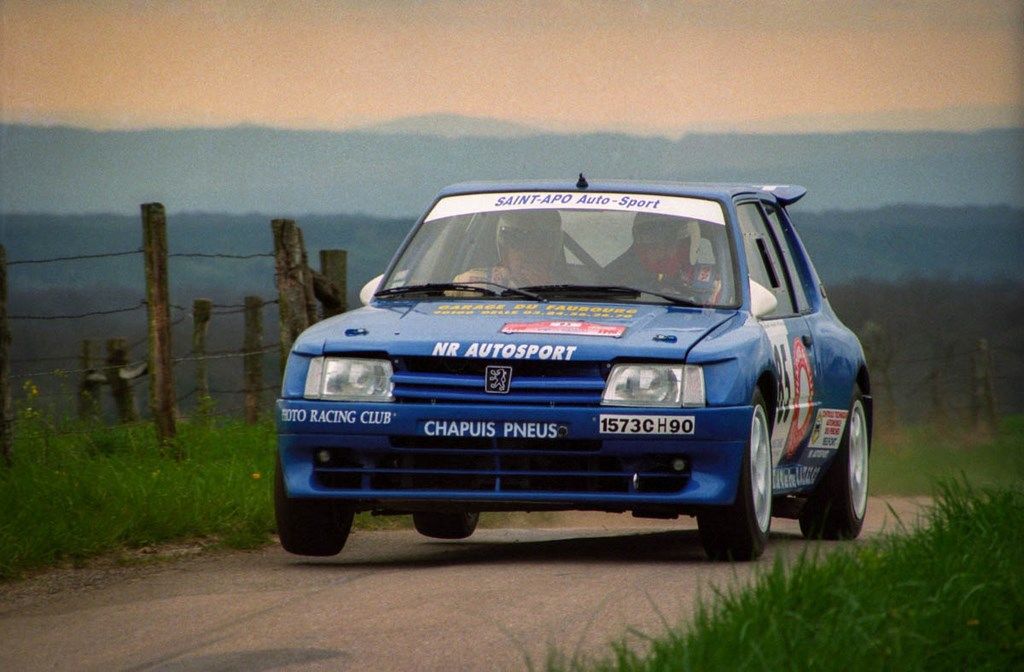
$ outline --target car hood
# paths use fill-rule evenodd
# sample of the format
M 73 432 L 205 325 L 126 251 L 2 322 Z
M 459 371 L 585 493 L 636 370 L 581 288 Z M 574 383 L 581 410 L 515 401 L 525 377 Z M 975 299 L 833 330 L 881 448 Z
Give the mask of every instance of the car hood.
M 702 309 L 650 304 L 489 301 L 384 301 L 320 322 L 303 332 L 293 348 L 295 352 L 315 356 L 334 353 L 361 353 L 397 356 L 446 356 L 500 359 L 540 359 L 607 360 L 622 356 L 681 359 L 701 338 L 736 314 L 736 309 Z

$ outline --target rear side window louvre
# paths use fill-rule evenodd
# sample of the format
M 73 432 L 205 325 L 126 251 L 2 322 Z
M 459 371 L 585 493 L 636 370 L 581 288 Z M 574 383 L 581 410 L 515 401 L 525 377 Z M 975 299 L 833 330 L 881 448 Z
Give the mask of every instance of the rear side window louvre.
M 764 239 L 759 237 L 755 240 L 762 260 L 769 277 L 772 289 L 778 289 L 780 285 L 777 273 L 769 257 Z

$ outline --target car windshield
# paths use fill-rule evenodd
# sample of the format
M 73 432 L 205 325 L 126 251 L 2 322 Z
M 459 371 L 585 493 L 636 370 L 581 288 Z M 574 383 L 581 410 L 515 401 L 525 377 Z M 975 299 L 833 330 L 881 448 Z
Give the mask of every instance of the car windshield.
M 575 299 L 664 302 L 716 307 L 737 305 L 733 260 L 722 205 L 712 200 L 643 194 L 609 193 L 504 192 L 450 196 L 439 200 L 424 219 L 381 287 L 380 296 L 438 293 L 447 296 L 523 296 L 523 289 L 546 300 L 568 297 Z

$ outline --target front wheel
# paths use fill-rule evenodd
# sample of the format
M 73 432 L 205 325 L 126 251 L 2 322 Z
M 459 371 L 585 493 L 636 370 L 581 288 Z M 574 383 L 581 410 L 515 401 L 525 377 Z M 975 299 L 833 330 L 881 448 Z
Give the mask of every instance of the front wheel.
M 751 403 L 753 407 L 748 445 L 744 453 L 737 491 L 734 503 L 726 507 L 708 508 L 697 515 L 700 538 L 707 554 L 713 560 L 733 560 L 744 561 L 756 559 L 763 553 L 767 541 L 771 520 L 772 496 L 772 474 L 770 428 L 764 398 L 758 389 L 754 394 Z
M 413 516 L 414 527 L 422 535 L 433 538 L 446 539 L 464 539 L 472 535 L 476 528 L 479 520 L 479 512 L 459 512 L 454 513 L 434 512 L 415 512 Z
M 867 506 L 868 472 L 870 445 L 870 432 L 860 389 L 855 388 L 844 436 L 837 454 L 826 475 L 806 503 L 800 517 L 800 528 L 806 538 L 817 538 L 833 540 L 857 538 L 862 528 Z
M 291 554 L 308 556 L 336 556 L 345 545 L 353 523 L 354 512 L 351 506 L 332 500 L 289 498 L 284 483 L 282 464 L 278 455 L 275 477 L 275 515 L 281 546 Z

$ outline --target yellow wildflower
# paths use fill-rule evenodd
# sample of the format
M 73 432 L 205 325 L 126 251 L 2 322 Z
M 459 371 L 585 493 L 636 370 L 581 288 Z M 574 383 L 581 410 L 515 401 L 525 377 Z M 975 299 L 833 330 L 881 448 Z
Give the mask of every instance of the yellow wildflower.
M 34 398 L 39 396 L 39 389 L 32 380 L 28 379 L 23 384 L 23 389 L 27 397 Z

